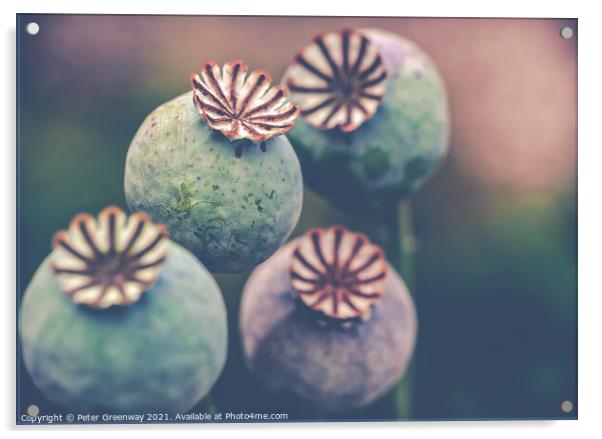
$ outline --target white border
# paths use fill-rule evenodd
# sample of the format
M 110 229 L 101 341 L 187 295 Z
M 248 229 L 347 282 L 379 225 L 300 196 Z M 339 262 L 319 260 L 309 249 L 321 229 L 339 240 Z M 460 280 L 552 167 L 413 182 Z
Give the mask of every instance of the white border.
M 560 1 L 533 2 L 506 0 L 502 2 L 438 1 L 397 2 L 374 0 L 367 2 L 326 2 L 322 0 L 282 1 L 255 1 L 231 0 L 227 2 L 185 1 L 170 0 L 166 2 L 126 2 L 122 0 L 82 1 L 55 0 L 48 2 L 22 0 L 15 4 L 3 2 L 1 7 L 3 66 L 0 70 L 3 101 L 0 131 L 5 139 L 1 148 L 2 213 L 0 217 L 0 241 L 1 245 L 0 278 L 4 280 L 3 299 L 2 373 L 4 394 L 0 400 L 0 425 L 11 433 L 20 430 L 26 434 L 43 429 L 45 435 L 83 434 L 97 436 L 102 434 L 143 429 L 145 435 L 164 436 L 167 430 L 176 430 L 178 434 L 233 433 L 252 438 L 277 437 L 303 437 L 317 433 L 342 434 L 351 438 L 374 434 L 393 437 L 409 434 L 413 438 L 435 435 L 447 438 L 505 438 L 509 436 L 544 435 L 549 438 L 602 437 L 599 419 L 602 366 L 600 350 L 602 331 L 602 291 L 600 277 L 602 261 L 597 259 L 597 250 L 601 248 L 602 210 L 600 200 L 602 154 L 601 87 L 602 75 L 600 49 L 602 23 L 594 2 Z M 142 427 L 115 426 L 68 428 L 17 428 L 13 426 L 15 409 L 14 361 L 15 247 L 15 89 L 15 12 L 48 13 L 101 13 L 287 15 L 360 15 L 487 17 L 538 17 L 579 18 L 579 331 L 579 421 L 543 422 L 448 422 L 344 424 L 223 425 L 149 426 Z

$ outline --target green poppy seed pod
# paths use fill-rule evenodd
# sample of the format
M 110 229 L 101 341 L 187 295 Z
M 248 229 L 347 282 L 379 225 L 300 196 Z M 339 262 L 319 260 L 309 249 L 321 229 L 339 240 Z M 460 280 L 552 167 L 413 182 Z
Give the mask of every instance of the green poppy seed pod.
M 362 29 L 327 33 L 316 36 L 312 43 L 298 53 L 286 72 L 283 81 L 290 90 L 291 100 L 299 105 L 301 118 L 289 133 L 301 161 L 305 179 L 312 189 L 326 197 L 341 208 L 354 211 L 365 211 L 386 203 L 400 200 L 419 188 L 438 166 L 447 153 L 449 133 L 449 120 L 447 98 L 444 84 L 434 63 L 427 54 L 413 43 L 397 35 L 377 29 Z
M 337 226 L 326 229 L 312 229 L 305 235 L 287 244 L 267 261 L 255 269 L 244 287 L 240 313 L 240 326 L 245 357 L 250 368 L 259 381 L 271 392 L 296 399 L 324 412 L 335 412 L 365 406 L 391 389 L 404 373 L 411 358 L 415 342 L 417 326 L 414 304 L 403 281 L 385 259 L 382 250 L 362 235 Z
M 181 413 L 190 409 L 210 391 L 225 364 L 227 348 L 226 310 L 219 288 L 209 273 L 190 252 L 168 239 L 165 226 L 153 224 L 145 214 L 138 212 L 128 217 L 118 208 L 108 207 L 97 218 L 83 214 L 75 216 L 68 229 L 57 233 L 54 239 L 54 249 L 37 270 L 22 299 L 19 322 L 21 345 L 24 363 L 35 385 L 50 401 L 73 410 L 106 413 Z
M 135 211 L 146 211 L 154 220 L 167 224 L 173 239 L 195 254 L 211 272 L 237 272 L 249 270 L 272 255 L 291 233 L 299 218 L 302 204 L 302 178 L 300 164 L 290 143 L 284 133 L 292 127 L 299 110 L 287 100 L 286 90 L 281 86 L 272 87 L 269 73 L 257 70 L 247 76 L 247 67 L 240 59 L 227 63 L 221 70 L 211 61 L 204 63 L 200 75 L 192 75 L 193 90 L 158 107 L 145 120 L 134 137 L 127 154 L 125 174 L 125 193 L 128 206 Z

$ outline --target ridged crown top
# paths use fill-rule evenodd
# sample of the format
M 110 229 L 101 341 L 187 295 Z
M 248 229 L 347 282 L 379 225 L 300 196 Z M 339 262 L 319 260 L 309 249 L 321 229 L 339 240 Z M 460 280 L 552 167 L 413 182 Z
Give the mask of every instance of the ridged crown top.
M 71 222 L 68 229 L 57 232 L 53 239 L 54 252 L 51 262 L 51 267 L 56 277 L 62 292 L 75 303 L 82 304 L 95 308 L 107 308 L 114 305 L 126 305 L 136 302 L 157 280 L 163 264 L 167 260 L 168 234 L 165 226 L 153 224 L 145 213 L 138 212 L 128 216 L 119 208 L 111 206 L 101 211 L 97 218 L 87 214 L 78 214 Z
M 299 105 L 302 119 L 316 128 L 327 130 L 338 128 L 344 132 L 354 131 L 374 115 L 385 95 L 387 73 L 378 49 L 369 39 L 358 31 L 346 29 L 339 32 L 331 32 L 317 35 L 312 42 L 298 53 L 285 74 L 286 84 L 290 92 L 291 100 Z
M 333 319 L 341 320 L 360 317 L 369 312 L 371 307 L 380 300 L 384 292 L 387 270 L 387 264 L 382 249 L 369 241 L 365 235 L 350 231 L 340 225 L 324 229 L 315 227 L 300 238 L 293 252 L 290 268 L 291 285 L 298 298 L 309 308 Z
M 232 140 L 249 139 L 255 143 L 286 132 L 292 128 L 299 111 L 298 107 L 287 100 L 287 89 L 282 86 L 272 86 L 272 79 L 269 73 L 263 70 L 256 70 L 247 76 L 248 66 L 241 60 L 233 60 L 225 64 L 221 70 L 214 61 L 207 61 L 202 64 L 201 74 L 193 74 L 192 81 L 194 103 L 205 121 L 211 128 L 218 130 Z

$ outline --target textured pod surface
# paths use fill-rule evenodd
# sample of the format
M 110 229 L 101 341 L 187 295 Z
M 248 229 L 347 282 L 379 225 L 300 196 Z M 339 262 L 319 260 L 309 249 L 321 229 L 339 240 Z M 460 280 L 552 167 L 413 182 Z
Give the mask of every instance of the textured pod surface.
M 62 292 L 50 267 L 51 255 L 40 266 L 29 285 L 22 300 L 20 319 L 20 333 L 23 358 L 34 382 L 46 397 L 55 403 L 74 409 L 104 412 L 141 413 L 146 411 L 175 413 L 187 411 L 208 393 L 220 374 L 226 359 L 227 343 L 226 311 L 219 288 L 207 270 L 187 250 L 172 242 L 169 247 L 170 254 L 155 285 L 132 305 L 101 310 L 73 304 Z
M 139 129 L 128 151 L 125 173 L 125 195 L 130 209 L 146 211 L 155 221 L 167 224 L 172 239 L 190 249 L 212 272 L 235 272 L 248 270 L 269 257 L 289 236 L 300 215 L 302 203 L 302 179 L 300 165 L 292 146 L 284 135 L 274 137 L 264 142 L 263 146 L 244 140 L 233 142 L 205 124 L 194 105 L 191 93 L 187 93 L 160 106 L 149 115 Z M 242 148 L 242 157 L 236 158 L 234 143 Z
M 256 376 L 267 388 L 276 393 L 294 396 L 321 410 L 334 412 L 358 407 L 368 404 L 391 389 L 407 368 L 414 346 L 417 328 L 414 304 L 402 280 L 390 266 L 383 298 L 374 308 L 370 319 L 356 324 L 349 328 L 319 325 L 311 315 L 301 312 L 290 287 L 289 266 L 295 245 L 295 240 L 282 248 L 270 259 L 255 269 L 245 286 L 241 303 L 240 322 L 244 352 L 249 365 Z
M 373 117 L 366 121 L 356 130 L 346 133 L 338 129 L 320 130 L 299 119 L 293 129 L 287 134 L 294 144 L 302 164 L 306 182 L 317 192 L 331 199 L 335 204 L 350 210 L 367 210 L 383 202 L 403 198 L 421 186 L 437 167 L 447 153 L 449 132 L 449 120 L 446 90 L 435 65 L 428 55 L 413 43 L 394 34 L 374 29 L 360 29 L 361 33 L 369 38 L 370 42 L 379 48 L 387 73 L 387 87 L 384 99 Z M 288 71 L 282 82 L 288 81 Z

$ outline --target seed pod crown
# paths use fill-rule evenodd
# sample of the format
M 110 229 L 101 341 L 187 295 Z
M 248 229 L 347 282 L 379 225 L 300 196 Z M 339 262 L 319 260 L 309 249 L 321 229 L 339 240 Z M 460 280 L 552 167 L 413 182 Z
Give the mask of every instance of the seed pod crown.
M 62 292 L 74 302 L 96 308 L 107 308 L 114 305 L 126 305 L 136 302 L 155 282 L 167 257 L 168 232 L 165 226 L 153 224 L 145 213 L 137 212 L 128 217 L 121 209 L 111 206 L 101 211 L 97 218 L 87 214 L 78 214 L 71 222 L 68 229 L 57 232 L 53 239 L 54 252 L 51 267 L 56 277 Z
M 282 86 L 272 86 L 271 74 L 263 70 L 256 70 L 247 76 L 248 66 L 241 60 L 233 60 L 225 64 L 221 70 L 214 61 L 205 61 L 202 65 L 201 74 L 192 74 L 193 100 L 199 112 L 207 124 L 212 128 L 218 130 L 231 140 L 248 139 L 254 142 L 259 142 L 284 133 L 291 129 L 299 112 L 298 106 L 288 101 L 286 88 Z
M 309 231 L 301 238 L 293 252 L 290 268 L 291 285 L 295 293 L 302 303 L 312 310 L 332 319 L 343 320 L 361 317 L 369 313 L 371 307 L 379 301 L 384 292 L 387 272 L 387 264 L 382 249 L 369 241 L 365 235 L 350 231 L 340 225 L 325 229 L 316 228 Z
M 308 123 L 317 128 L 327 130 L 338 128 L 344 132 L 350 132 L 355 130 L 374 115 L 385 95 L 387 74 L 379 51 L 366 36 L 357 31 L 346 29 L 339 32 L 329 32 L 316 36 L 311 43 L 299 52 L 289 67 L 286 74 L 286 84 L 291 94 L 291 99 L 301 107 L 301 117 Z

